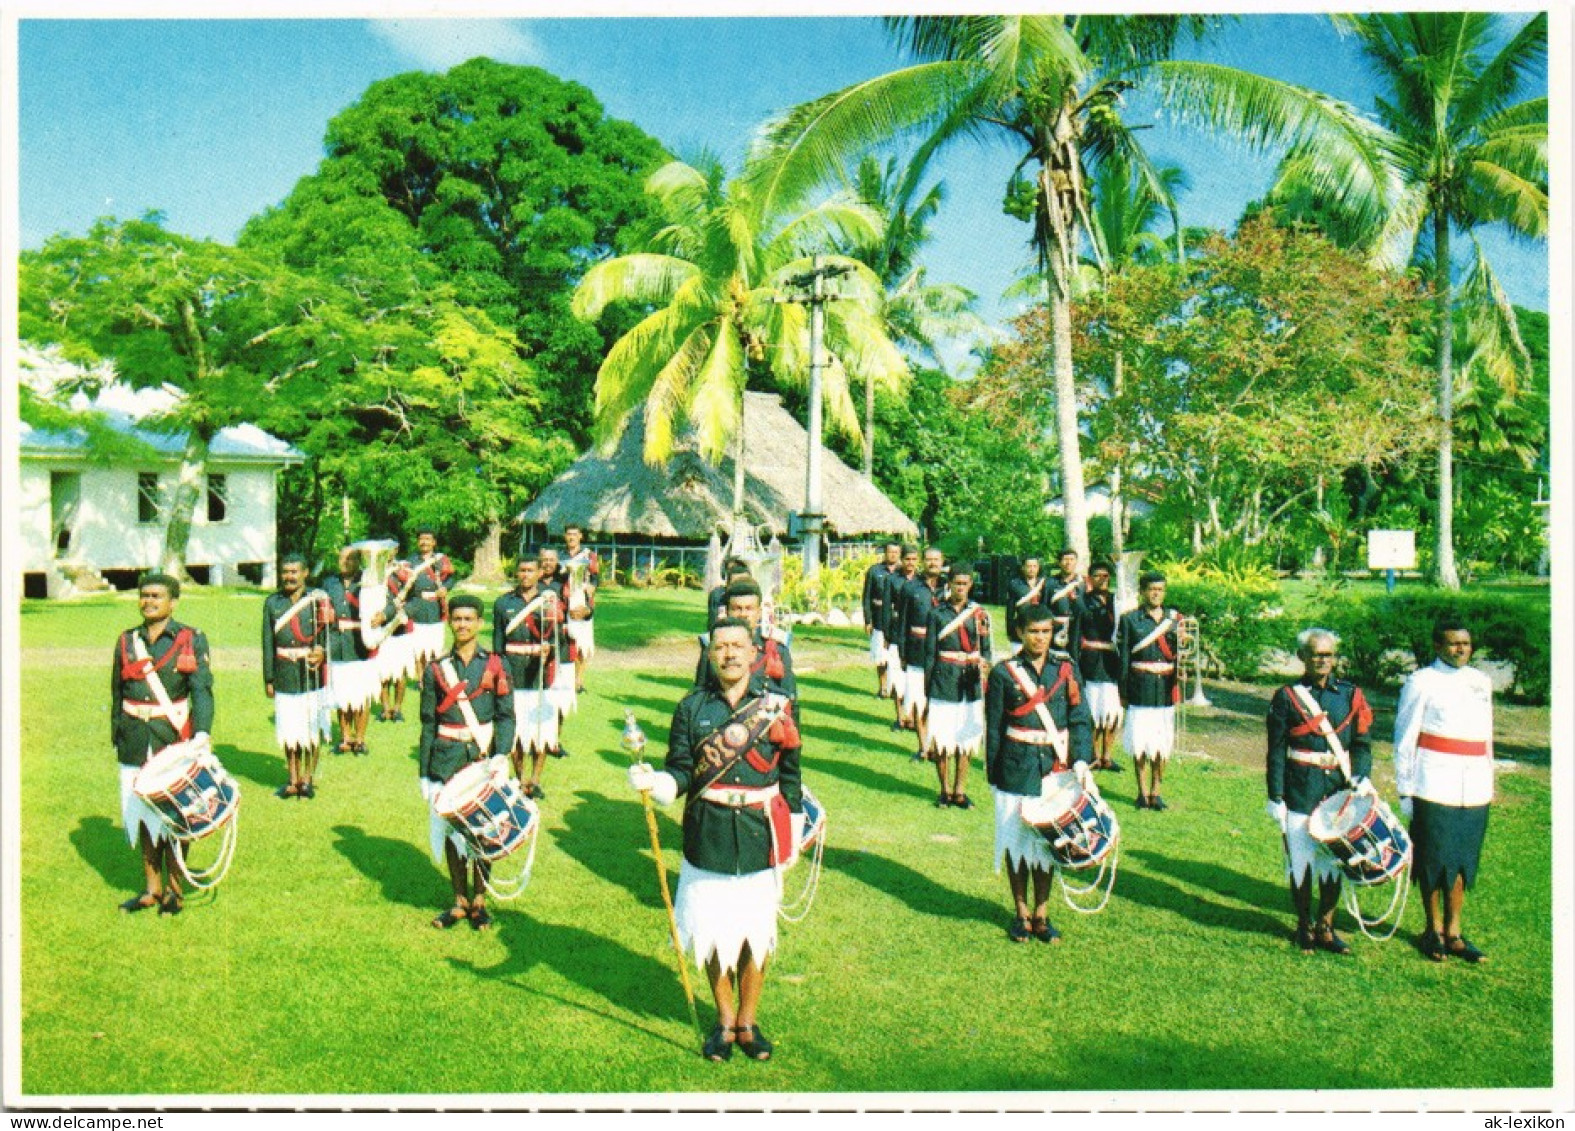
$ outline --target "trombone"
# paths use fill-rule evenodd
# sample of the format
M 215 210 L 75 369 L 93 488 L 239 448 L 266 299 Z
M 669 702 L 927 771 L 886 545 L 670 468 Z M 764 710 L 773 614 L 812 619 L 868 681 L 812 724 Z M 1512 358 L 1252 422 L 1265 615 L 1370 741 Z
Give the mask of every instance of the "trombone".
M 1177 750 L 1187 750 L 1188 732 L 1188 718 L 1193 708 L 1204 708 L 1212 706 L 1203 689 L 1203 670 L 1205 655 L 1201 638 L 1200 617 L 1183 615 L 1179 617 L 1177 660 L 1177 677 L 1184 693 L 1190 672 L 1194 689 L 1192 695 L 1181 702 L 1177 722 Z

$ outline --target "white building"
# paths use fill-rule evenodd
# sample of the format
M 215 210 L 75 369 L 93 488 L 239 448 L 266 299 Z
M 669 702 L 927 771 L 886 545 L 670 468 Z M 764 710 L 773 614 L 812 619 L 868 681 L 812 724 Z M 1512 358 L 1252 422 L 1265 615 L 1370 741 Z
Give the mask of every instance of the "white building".
M 136 422 L 173 401 L 171 391 L 131 391 L 122 386 L 106 389 L 92 403 L 78 400 L 72 407 L 94 409 L 109 429 L 144 441 L 150 454 L 106 460 L 91 458 L 84 431 L 42 431 L 20 423 L 19 468 L 20 551 L 16 556 L 27 597 L 60 596 L 100 585 L 100 578 L 120 588 L 133 587 L 139 574 L 156 567 L 161 557 L 185 436 L 152 432 Z M 302 453 L 250 424 L 223 429 L 212 442 L 201 495 L 194 511 L 186 561 L 194 580 L 211 584 L 273 584 L 276 553 L 276 476 L 281 468 L 302 462 Z

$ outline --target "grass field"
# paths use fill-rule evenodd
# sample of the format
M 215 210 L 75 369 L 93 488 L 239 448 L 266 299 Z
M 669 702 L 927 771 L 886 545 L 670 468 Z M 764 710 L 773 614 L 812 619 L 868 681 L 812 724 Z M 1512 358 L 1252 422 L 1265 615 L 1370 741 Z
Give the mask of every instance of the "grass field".
M 107 665 L 114 634 L 138 619 L 128 597 L 23 607 L 22 1087 L 27 1095 L 1037 1091 L 1115 1092 L 1215 1089 L 1547 1088 L 1552 1084 L 1551 860 L 1548 711 L 1499 706 L 1501 749 L 1516 765 L 1501 773 L 1480 883 L 1468 902 L 1468 932 L 1494 959 L 1483 968 L 1428 964 L 1410 944 L 1422 915 L 1413 897 L 1400 935 L 1383 946 L 1355 935 L 1355 960 L 1296 953 L 1276 831 L 1263 814 L 1262 723 L 1269 687 L 1209 685 L 1215 705 L 1192 720 L 1189 745 L 1206 751 L 1171 764 L 1165 815 L 1133 811 L 1131 772 L 1100 778 L 1125 828 L 1115 896 L 1103 914 L 1082 917 L 1052 904 L 1063 945 L 1009 944 L 1006 881 L 992 872 L 990 809 L 935 811 L 933 771 L 909 761 L 908 738 L 889 732 L 890 710 L 873 698 L 859 633 L 808 629 L 795 642 L 805 716 L 805 775 L 832 820 L 819 899 L 805 922 L 786 926 L 768 981 L 761 1023 L 779 1047 L 773 1063 L 708 1064 L 697 1055 L 666 931 L 643 818 L 617 744 L 624 706 L 633 707 L 660 756 L 671 712 L 692 673 L 699 593 L 608 593 L 599 606 L 597 664 L 564 739 L 573 757 L 548 764 L 546 820 L 532 885 L 487 934 L 429 929 L 449 886 L 429 857 L 414 758 L 419 722 L 372 726 L 370 758 L 324 757 L 316 801 L 278 801 L 270 791 L 284 780 L 258 667 L 259 594 L 192 593 L 178 618 L 207 630 L 216 653 L 216 750 L 244 790 L 237 862 L 213 901 L 193 900 L 178 919 L 119 915 L 115 904 L 140 889 L 141 867 L 119 824 L 115 762 L 107 741 Z M 678 867 L 678 806 L 659 819 L 669 869 Z M 1379 784 L 1392 799 L 1388 741 L 1378 742 Z M 1377 697 L 1380 738 L 1393 726 L 1393 698 Z M 977 764 L 971 793 L 989 798 Z

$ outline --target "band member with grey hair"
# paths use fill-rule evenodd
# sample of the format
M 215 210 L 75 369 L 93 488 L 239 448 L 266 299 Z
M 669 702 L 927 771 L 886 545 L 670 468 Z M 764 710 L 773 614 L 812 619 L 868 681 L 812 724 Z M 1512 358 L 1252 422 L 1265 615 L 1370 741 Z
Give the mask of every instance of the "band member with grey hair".
M 1304 955 L 1323 949 L 1342 956 L 1351 954 L 1351 948 L 1334 930 L 1333 918 L 1341 892 L 1341 873 L 1335 857 L 1308 834 L 1309 817 L 1325 799 L 1346 788 L 1370 789 L 1372 712 L 1360 688 L 1335 676 L 1340 638 L 1328 629 L 1308 628 L 1297 637 L 1297 654 L 1305 670 L 1298 682 L 1276 690 L 1267 715 L 1267 773 L 1268 813 L 1282 831 L 1293 904 L 1297 917 L 1296 945 Z M 1318 880 L 1319 898 L 1315 915 L 1311 893 L 1314 876 Z
M 862 611 L 864 628 L 869 639 L 869 658 L 877 670 L 877 697 L 884 698 L 888 692 L 886 641 L 884 631 L 885 609 L 887 598 L 885 580 L 900 567 L 902 543 L 888 540 L 883 547 L 883 559 L 873 564 L 866 572 L 862 596 Z
M 956 568 L 947 583 L 947 601 L 929 610 L 924 646 L 924 673 L 927 702 L 927 754 L 935 764 L 940 786 L 936 807 L 973 808 L 973 804 L 966 792 L 966 780 L 971 758 L 981 750 L 984 740 L 984 682 L 991 660 L 991 631 L 988 611 L 970 599 L 974 576 L 969 569 Z M 947 771 L 948 760 L 953 765 L 949 781 Z
M 480 647 L 484 611 L 481 598 L 463 593 L 447 601 L 453 644 L 450 652 L 429 662 L 422 675 L 420 717 L 419 782 L 429 809 L 429 840 L 434 861 L 446 864 L 453 891 L 453 906 L 430 922 L 434 928 L 446 930 L 467 918 L 475 931 L 488 928 L 493 920 L 484 903 L 489 864 L 484 859 L 472 859 L 465 839 L 437 814 L 435 802 L 444 784 L 469 763 L 511 751 L 515 737 L 512 688 L 503 658 Z
M 994 799 L 996 871 L 1005 858 L 1016 913 L 1007 935 L 1015 943 L 1035 938 L 1047 943 L 1059 942 L 1060 934 L 1049 921 L 1047 908 L 1055 860 L 1044 837 L 1021 817 L 1022 800 L 1040 795 L 1048 774 L 1073 769 L 1086 788 L 1093 789 L 1088 767 L 1092 746 L 1089 714 L 1070 659 L 1053 657 L 1050 644 L 1056 631 L 1052 611 L 1043 604 L 1025 606 L 1022 619 L 1022 651 L 990 670 L 986 703 L 986 768 Z M 1028 902 L 1029 877 L 1033 888 L 1033 910 Z
M 1462 619 L 1447 617 L 1435 624 L 1432 640 L 1436 655 L 1432 663 L 1412 673 L 1403 685 L 1396 718 L 1394 748 L 1396 779 L 1403 814 L 1409 821 L 1414 854 L 1413 875 L 1423 894 L 1427 928 L 1418 943 L 1423 953 L 1437 963 L 1452 957 L 1471 964 L 1487 962 L 1486 955 L 1463 936 L 1462 919 L 1466 891 L 1474 884 L 1494 793 L 1492 684 L 1488 674 L 1469 666 L 1473 648 L 1471 631 Z
M 493 607 L 493 653 L 506 658 L 513 690 L 516 741 L 508 752 L 515 777 L 522 782 L 527 797 L 545 799 L 541 778 L 547 756 L 560 748 L 558 711 L 549 694 L 556 673 L 559 639 L 563 631 L 563 609 L 556 589 L 540 585 L 540 561 L 526 554 L 517 562 L 517 587 L 497 598 Z M 531 758 L 531 770 L 527 778 L 523 760 Z
M 285 752 L 289 782 L 275 793 L 281 798 L 314 798 L 316 793 L 313 781 L 323 742 L 331 737 L 331 717 L 324 695 L 328 670 L 328 643 L 337 620 L 333 606 L 323 591 L 308 587 L 309 573 L 304 556 L 291 552 L 280 560 L 281 589 L 266 598 L 262 612 L 262 668 L 266 696 L 274 702 L 276 739 Z
M 584 545 L 584 530 L 577 524 L 569 524 L 565 529 L 564 538 L 565 546 L 561 562 L 571 586 L 564 627 L 575 644 L 576 695 L 584 692 L 586 672 L 595 653 L 594 626 L 595 603 L 599 586 L 600 564 L 598 554 Z
M 710 630 L 709 654 L 716 684 L 695 689 L 678 704 L 670 727 L 668 753 L 662 772 L 640 763 L 629 770 L 630 785 L 666 805 L 683 793 L 683 862 L 679 876 L 675 911 L 680 939 L 710 980 L 718 1021 L 701 1048 L 704 1056 L 718 1062 L 729 1059 L 735 1047 L 752 1059 L 768 1060 L 774 1049 L 759 1027 L 758 1014 L 767 963 L 776 946 L 781 889 L 778 870 L 792 861 L 803 822 L 799 734 L 785 698 L 770 693 L 758 694 L 750 685 L 755 656 L 752 628 L 744 621 L 725 617 Z
M 1139 582 L 1141 605 L 1120 620 L 1117 643 L 1121 674 L 1121 698 L 1127 715 L 1123 741 L 1136 764 L 1137 808 L 1164 811 L 1168 807 L 1160 795 L 1164 767 L 1172 753 L 1175 739 L 1175 712 L 1181 698 L 1177 662 L 1181 638 L 1181 615 L 1174 609 L 1165 609 L 1166 578 L 1154 571 L 1142 573 Z M 1149 786 L 1144 792 L 1144 768 L 1148 768 Z
M 1116 639 L 1118 620 L 1110 588 L 1111 567 L 1106 561 L 1093 562 L 1089 570 L 1078 619 L 1079 647 L 1079 674 L 1094 729 L 1094 757 L 1091 768 L 1118 772 L 1124 768 L 1110 757 L 1124 713 L 1119 686 L 1121 675 Z
M 179 914 L 183 906 L 173 838 L 156 811 L 132 787 L 138 773 L 152 757 L 174 743 L 190 740 L 206 746 L 215 715 L 209 645 L 203 632 L 173 620 L 181 589 L 178 579 L 162 573 L 151 573 L 140 579 L 138 603 L 142 624 L 119 635 L 112 658 L 110 722 L 112 743 L 119 765 L 122 818 L 129 842 L 140 850 L 145 874 L 144 891 L 120 905 L 121 912 L 132 913 L 157 906 L 162 916 Z

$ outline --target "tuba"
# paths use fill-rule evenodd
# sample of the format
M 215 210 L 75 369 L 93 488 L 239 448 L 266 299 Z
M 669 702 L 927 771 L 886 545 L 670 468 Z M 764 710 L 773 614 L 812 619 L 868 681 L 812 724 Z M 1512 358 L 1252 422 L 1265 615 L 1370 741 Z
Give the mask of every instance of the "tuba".
M 359 552 L 362 560 L 362 570 L 359 583 L 360 629 L 363 645 L 369 649 L 375 649 L 390 635 L 400 622 L 402 613 L 391 622 L 377 627 L 371 623 L 373 616 L 385 607 L 387 588 L 387 579 L 398 550 L 398 543 L 390 540 L 370 540 L 354 544 L 351 548 Z
M 584 561 L 566 563 L 568 607 L 570 611 L 587 608 L 585 590 L 589 575 L 589 563 Z

